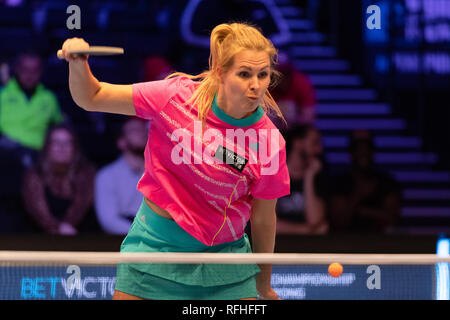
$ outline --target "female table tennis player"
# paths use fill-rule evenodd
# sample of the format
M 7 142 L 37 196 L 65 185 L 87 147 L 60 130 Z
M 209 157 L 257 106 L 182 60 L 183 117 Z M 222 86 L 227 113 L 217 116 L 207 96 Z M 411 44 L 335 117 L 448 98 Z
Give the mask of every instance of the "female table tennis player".
M 241 23 L 216 25 L 211 34 L 209 69 L 197 76 L 177 72 L 162 80 L 126 85 L 115 85 L 98 81 L 91 73 L 86 56 L 69 55 L 68 50 L 89 48 L 89 44 L 79 37 L 66 40 L 62 47 L 64 57 L 69 63 L 69 87 L 74 100 L 83 110 L 130 115 L 152 120 L 145 155 L 146 169 L 136 188 L 145 196 L 133 223 L 121 246 L 121 252 L 204 252 L 251 253 L 252 249 L 244 228 L 250 219 L 253 253 L 271 253 L 274 249 L 276 222 L 276 199 L 290 193 L 289 176 L 286 164 L 285 140 L 267 116 L 267 112 L 272 111 L 282 118 L 282 114 L 268 91 L 271 80 L 278 73 L 274 68 L 278 52 L 256 27 Z M 117 272 L 116 288 L 113 299 L 220 299 L 275 299 L 279 298 L 271 286 L 271 265 L 246 264 L 242 265 L 196 264 L 119 264 Z M 236 142 L 234 138 L 228 139 L 230 130 L 236 136 L 249 133 L 247 143 Z M 268 155 L 263 160 L 261 149 Z

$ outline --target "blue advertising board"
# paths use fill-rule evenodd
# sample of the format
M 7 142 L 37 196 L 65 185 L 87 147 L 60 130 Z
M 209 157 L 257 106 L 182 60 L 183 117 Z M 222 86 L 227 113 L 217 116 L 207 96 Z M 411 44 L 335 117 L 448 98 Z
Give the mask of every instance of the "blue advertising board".
M 281 266 L 273 266 L 272 273 L 272 286 L 281 299 L 294 300 L 429 300 L 435 299 L 436 285 L 435 265 L 344 265 L 344 271 L 340 276 L 335 278 L 329 275 L 327 265 L 311 265 Z M 112 298 L 115 286 L 116 266 L 76 266 L 66 266 L 0 267 L 0 299 L 19 300 L 41 299 L 52 300 L 108 300 Z

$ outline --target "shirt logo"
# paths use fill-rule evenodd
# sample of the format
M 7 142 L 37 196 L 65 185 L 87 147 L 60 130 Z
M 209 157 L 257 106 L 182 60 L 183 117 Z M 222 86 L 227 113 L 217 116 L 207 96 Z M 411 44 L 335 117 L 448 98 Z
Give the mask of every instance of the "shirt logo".
M 226 148 L 221 145 L 219 145 L 214 155 L 216 158 L 224 162 L 240 172 L 244 169 L 248 161 L 249 160 L 245 158 L 230 150 Z

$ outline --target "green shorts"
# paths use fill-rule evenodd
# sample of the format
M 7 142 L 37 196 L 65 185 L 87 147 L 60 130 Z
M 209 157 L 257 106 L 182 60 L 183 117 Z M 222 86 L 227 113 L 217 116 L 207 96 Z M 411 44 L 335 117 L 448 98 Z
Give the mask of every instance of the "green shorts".
M 119 264 L 117 268 L 116 290 L 147 299 L 174 300 L 227 300 L 257 297 L 255 275 L 261 271 L 256 264 L 168 264 Z M 191 252 L 236 253 L 252 253 L 247 234 L 235 241 L 212 246 L 208 246 L 202 243 L 181 228 L 175 221 L 159 216 L 143 201 L 128 233 L 121 246 L 121 252 Z

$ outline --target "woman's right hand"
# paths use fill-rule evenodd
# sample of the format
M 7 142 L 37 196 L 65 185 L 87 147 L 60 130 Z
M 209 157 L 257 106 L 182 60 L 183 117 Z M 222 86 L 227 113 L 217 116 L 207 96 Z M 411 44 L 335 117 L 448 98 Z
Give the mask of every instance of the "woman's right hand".
M 90 48 L 89 44 L 82 38 L 71 38 L 64 41 L 61 51 L 65 60 L 69 62 L 69 86 L 72 97 L 75 103 L 86 111 L 102 112 L 134 116 L 136 115 L 133 100 L 133 94 L 132 85 L 117 85 L 104 82 L 99 82 L 92 74 L 87 61 L 88 55 L 72 55 L 67 52 L 72 49 L 83 50 Z
M 70 50 L 82 50 L 89 49 L 90 45 L 83 39 L 74 37 L 74 38 L 67 39 L 63 44 L 61 49 L 65 60 L 69 62 L 75 61 L 86 60 L 88 57 L 88 55 L 84 55 L 70 54 L 67 52 Z

